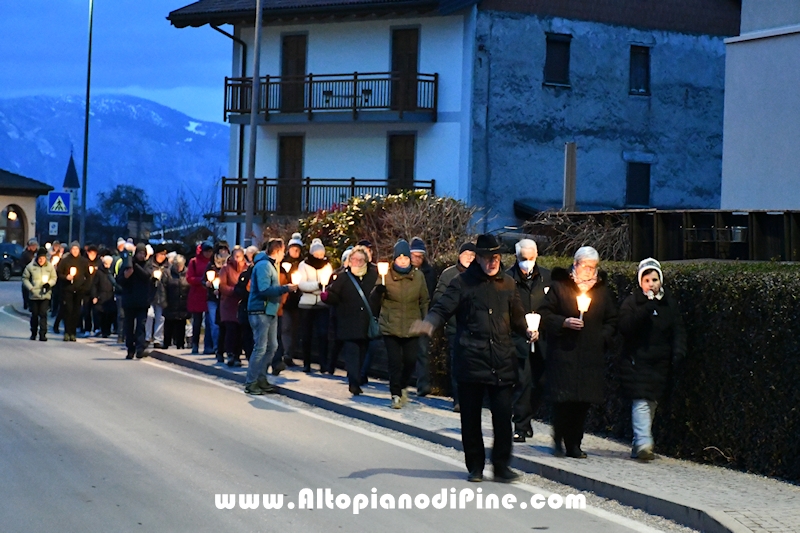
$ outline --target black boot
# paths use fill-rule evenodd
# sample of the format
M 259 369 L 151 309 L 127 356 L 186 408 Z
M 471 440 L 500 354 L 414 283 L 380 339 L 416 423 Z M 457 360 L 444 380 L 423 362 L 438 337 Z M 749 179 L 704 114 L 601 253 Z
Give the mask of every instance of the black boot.
M 36 331 L 32 331 L 30 336 L 30 340 L 32 341 L 36 340 Z

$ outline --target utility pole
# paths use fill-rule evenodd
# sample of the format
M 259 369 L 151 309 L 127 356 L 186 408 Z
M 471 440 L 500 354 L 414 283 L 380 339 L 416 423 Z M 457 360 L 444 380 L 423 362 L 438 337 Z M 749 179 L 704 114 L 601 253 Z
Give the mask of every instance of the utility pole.
M 257 140 L 257 122 L 260 99 L 260 74 L 259 69 L 261 41 L 262 17 L 262 0 L 256 0 L 256 9 L 252 77 L 252 91 L 249 138 L 248 172 L 246 190 L 245 222 L 244 247 L 253 245 L 253 233 L 255 202 L 255 171 Z
M 85 237 L 87 182 L 88 156 L 90 105 L 91 62 L 92 52 L 93 7 L 93 0 L 89 0 L 89 26 L 88 49 L 85 112 L 84 137 L 82 179 L 80 224 L 79 225 L 79 241 L 83 246 L 85 243 Z

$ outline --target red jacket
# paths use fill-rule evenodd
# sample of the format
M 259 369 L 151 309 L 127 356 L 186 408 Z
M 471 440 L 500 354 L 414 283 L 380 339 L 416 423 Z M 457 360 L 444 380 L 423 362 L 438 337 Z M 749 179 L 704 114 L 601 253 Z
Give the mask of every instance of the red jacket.
M 238 322 L 238 307 L 241 299 L 234 293 L 234 289 L 238 281 L 240 275 L 247 267 L 247 263 L 238 264 L 232 254 L 220 271 L 219 275 L 220 281 L 219 289 L 220 299 L 220 321 L 225 322 Z
M 206 284 L 207 280 L 205 272 L 210 259 L 203 256 L 198 246 L 198 254 L 188 262 L 186 278 L 190 286 L 187 304 L 187 311 L 191 313 L 199 313 L 207 311 L 207 289 Z

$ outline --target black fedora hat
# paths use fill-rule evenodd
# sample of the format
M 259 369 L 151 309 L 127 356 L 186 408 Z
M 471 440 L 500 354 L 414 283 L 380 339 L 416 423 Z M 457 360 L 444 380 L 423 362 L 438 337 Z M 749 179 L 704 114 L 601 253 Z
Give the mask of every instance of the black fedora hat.
M 501 253 L 501 247 L 495 236 L 490 234 L 483 234 L 478 236 L 475 247 L 476 254 L 481 256 L 492 255 Z

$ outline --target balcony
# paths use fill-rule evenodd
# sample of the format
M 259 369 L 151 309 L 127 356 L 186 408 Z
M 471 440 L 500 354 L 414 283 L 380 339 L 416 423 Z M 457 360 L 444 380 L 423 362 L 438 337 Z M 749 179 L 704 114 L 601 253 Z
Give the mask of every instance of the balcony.
M 320 178 L 288 179 L 256 178 L 255 197 L 255 216 L 263 218 L 270 215 L 297 216 L 307 215 L 323 209 L 328 210 L 338 204 L 346 203 L 351 197 L 365 195 L 383 195 L 410 189 L 424 189 L 435 195 L 435 180 L 393 184 L 387 179 L 334 179 Z M 221 220 L 232 222 L 244 221 L 247 182 L 246 178 L 222 178 Z
M 268 76 L 260 78 L 259 123 L 341 122 L 361 121 L 366 122 L 437 122 L 438 74 L 428 74 L 402 75 L 398 73 L 354 73 L 347 74 L 309 74 L 305 76 L 281 77 Z M 233 124 L 249 124 L 252 98 L 252 78 L 229 78 L 225 77 L 225 102 L 224 119 Z

